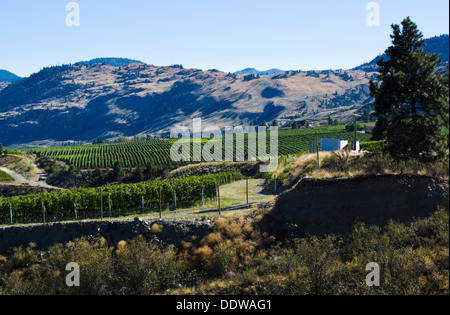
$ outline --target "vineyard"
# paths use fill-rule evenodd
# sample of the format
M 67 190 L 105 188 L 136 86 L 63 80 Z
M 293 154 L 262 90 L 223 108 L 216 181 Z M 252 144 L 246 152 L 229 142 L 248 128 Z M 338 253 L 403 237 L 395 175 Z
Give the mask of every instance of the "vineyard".
M 123 184 L 111 186 L 105 186 L 98 188 L 81 188 L 70 190 L 64 190 L 43 194 L 37 194 L 0 198 L 0 224 L 51 222 L 78 219 L 92 219 L 102 217 L 115 217 L 140 213 L 146 213 L 157 210 L 161 207 L 166 210 L 174 210 L 183 207 L 191 207 L 197 205 L 201 205 L 208 200 L 212 200 L 216 198 L 218 183 L 224 184 L 243 179 L 242 173 L 236 172 L 228 172 L 211 175 L 195 176 L 129 184 Z
M 64 162 L 76 168 L 86 169 L 101 168 L 110 168 L 117 162 L 126 167 L 133 167 L 139 165 L 167 165 L 172 163 L 170 156 L 170 151 L 172 144 L 177 141 L 172 139 L 170 140 L 156 140 L 110 144 L 103 144 L 79 146 L 70 146 L 33 149 L 29 151 L 41 157 L 50 157 Z M 309 152 L 309 144 L 314 141 L 315 133 L 319 138 L 325 138 L 330 137 L 350 140 L 354 140 L 354 133 L 346 131 L 344 126 L 327 126 L 313 128 L 299 129 L 279 130 L 279 155 L 295 155 Z M 370 138 L 370 134 L 366 134 L 358 133 L 356 138 L 360 141 L 366 141 Z M 246 139 L 244 150 L 246 158 L 248 153 Z M 225 139 L 223 139 L 223 152 L 225 152 Z M 191 141 L 191 161 L 192 159 L 193 145 Z M 207 141 L 202 141 L 203 146 Z M 269 143 L 267 149 L 269 153 Z M 234 153 L 237 148 L 233 148 Z

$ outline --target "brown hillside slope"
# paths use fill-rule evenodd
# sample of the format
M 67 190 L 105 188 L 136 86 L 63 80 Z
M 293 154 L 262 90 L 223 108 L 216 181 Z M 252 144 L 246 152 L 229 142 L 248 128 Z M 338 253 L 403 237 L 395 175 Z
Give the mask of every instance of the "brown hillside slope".
M 121 67 L 96 64 L 90 66 L 78 65 L 44 71 L 7 87 L 0 92 L 0 135 L 4 144 L 19 144 L 46 140 L 57 141 L 74 140 L 89 141 L 98 137 L 108 138 L 126 135 L 166 132 L 176 124 L 191 125 L 191 118 L 203 118 L 205 125 L 213 124 L 221 127 L 251 122 L 258 124 L 263 120 L 270 121 L 276 118 L 288 122 L 291 118 L 325 120 L 329 114 L 344 120 L 371 100 L 368 95 L 368 81 L 376 75 L 358 71 L 289 72 L 264 76 L 240 75 L 211 70 L 184 69 L 178 66 L 162 67 L 144 64 L 131 64 Z

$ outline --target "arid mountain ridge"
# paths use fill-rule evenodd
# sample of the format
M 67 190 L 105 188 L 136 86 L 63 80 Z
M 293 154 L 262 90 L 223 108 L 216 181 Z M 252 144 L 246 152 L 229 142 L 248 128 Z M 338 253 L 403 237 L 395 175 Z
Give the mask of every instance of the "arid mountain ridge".
M 153 134 L 169 131 L 171 127 L 179 124 L 190 126 L 192 118 L 202 118 L 205 124 L 213 124 L 221 127 L 249 123 L 259 124 L 263 121 L 301 119 L 325 120 L 329 113 L 344 119 L 369 102 L 367 85 L 371 76 L 362 71 L 334 72 L 289 72 L 264 76 L 231 74 L 214 70 L 202 71 L 194 69 L 184 69 L 179 66 L 160 67 L 133 63 L 120 67 L 115 67 L 103 64 L 66 66 L 48 68 L 30 77 L 9 85 L 0 92 L 0 137 L 5 145 L 22 144 L 43 140 L 64 141 L 89 141 L 98 137 L 110 138 L 140 134 Z
M 363 108 L 370 109 L 372 101 L 368 89 L 369 80 L 376 79 L 376 72 L 357 69 L 346 71 L 296 71 L 278 72 L 262 75 L 255 73 L 246 74 L 226 73 L 216 70 L 186 69 L 179 65 L 167 66 L 156 66 L 129 59 L 113 58 L 101 58 L 96 60 L 46 68 L 28 77 L 12 83 L 0 83 L 0 141 L 5 145 L 50 145 L 68 141 L 88 142 L 100 137 L 110 139 L 120 136 L 126 136 L 168 133 L 171 128 L 177 125 L 191 126 L 193 118 L 203 118 L 203 125 L 216 125 L 220 127 L 253 124 L 258 125 L 263 121 L 269 122 L 276 118 L 281 124 L 288 124 L 293 120 L 310 120 L 313 124 L 324 123 L 329 114 L 343 122 L 350 121 L 356 115 L 361 115 Z

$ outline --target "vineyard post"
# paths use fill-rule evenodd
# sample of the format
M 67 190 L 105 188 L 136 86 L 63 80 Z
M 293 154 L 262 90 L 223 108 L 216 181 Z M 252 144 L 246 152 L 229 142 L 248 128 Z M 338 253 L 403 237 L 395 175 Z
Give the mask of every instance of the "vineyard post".
M 77 214 L 77 210 L 76 203 L 74 200 L 73 205 L 74 205 L 75 219 L 76 221 L 78 219 Z
M 163 187 L 159 186 L 159 204 L 160 220 L 162 217 L 162 188 Z
M 276 195 L 277 189 L 277 176 L 275 176 L 274 183 L 274 192 Z
M 44 225 L 46 223 L 45 214 L 45 207 L 44 202 L 45 201 L 41 200 L 42 210 L 43 217 L 43 221 Z
M 247 208 L 249 208 L 249 192 L 248 187 L 249 189 L 248 182 L 248 177 L 246 177 L 246 198 Z
M 109 215 L 110 219 L 112 215 L 111 206 L 111 200 L 109 194 L 108 197 L 108 201 Z
M 219 213 L 219 217 L 221 214 L 221 210 L 220 195 L 220 188 L 221 180 L 219 177 L 217 192 L 218 201 Z
M 176 192 L 174 189 L 174 208 L 176 211 L 177 207 L 177 203 Z
M 144 200 L 144 196 L 142 194 L 141 200 L 142 210 L 142 214 L 146 213 L 145 212 Z
M 101 210 L 101 220 L 103 220 L 103 200 L 102 195 L 103 197 L 102 193 L 102 189 L 100 187 L 100 194 Z
M 9 203 L 10 207 L 10 224 L 13 225 L 13 218 L 12 209 L 12 205 L 13 204 Z
M 202 187 L 201 200 L 201 206 L 205 205 L 204 204 L 204 187 Z

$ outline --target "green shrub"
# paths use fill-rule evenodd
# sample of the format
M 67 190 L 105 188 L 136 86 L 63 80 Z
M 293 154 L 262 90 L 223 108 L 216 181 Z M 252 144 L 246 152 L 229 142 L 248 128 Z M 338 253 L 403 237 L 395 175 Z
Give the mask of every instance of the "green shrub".
M 382 294 L 389 295 L 432 294 L 449 295 L 449 215 L 447 210 L 440 209 L 427 219 L 416 219 L 409 223 L 390 222 L 383 228 L 358 223 L 350 235 L 309 236 L 268 245 L 264 242 L 256 241 L 257 235 L 253 236 L 247 220 L 237 217 L 226 219 L 222 217 L 214 233 L 208 235 L 198 248 L 192 245 L 178 249 L 172 246 L 164 246 L 141 237 L 112 246 L 103 238 L 96 241 L 81 240 L 53 247 L 45 253 L 39 254 L 31 245 L 28 249 L 16 248 L 9 257 L 0 257 L 0 294 L 165 294 L 169 291 L 176 294 L 187 288 L 190 294 L 272 294 L 363 295 Z M 65 265 L 70 262 L 77 262 L 80 266 L 80 287 L 67 287 Z M 365 282 L 368 272 L 364 269 L 369 262 L 375 262 L 380 266 L 381 287 L 368 287 Z M 257 249 L 249 250 L 253 245 Z
M 10 175 L 5 172 L 1 170 L 0 171 L 0 181 L 14 181 L 14 178 L 10 176 Z
M 379 141 L 361 142 L 360 145 L 360 149 L 363 151 L 375 152 L 379 152 L 380 153 L 384 151 L 384 148 L 386 144 L 386 142 L 384 139 L 383 141 Z

